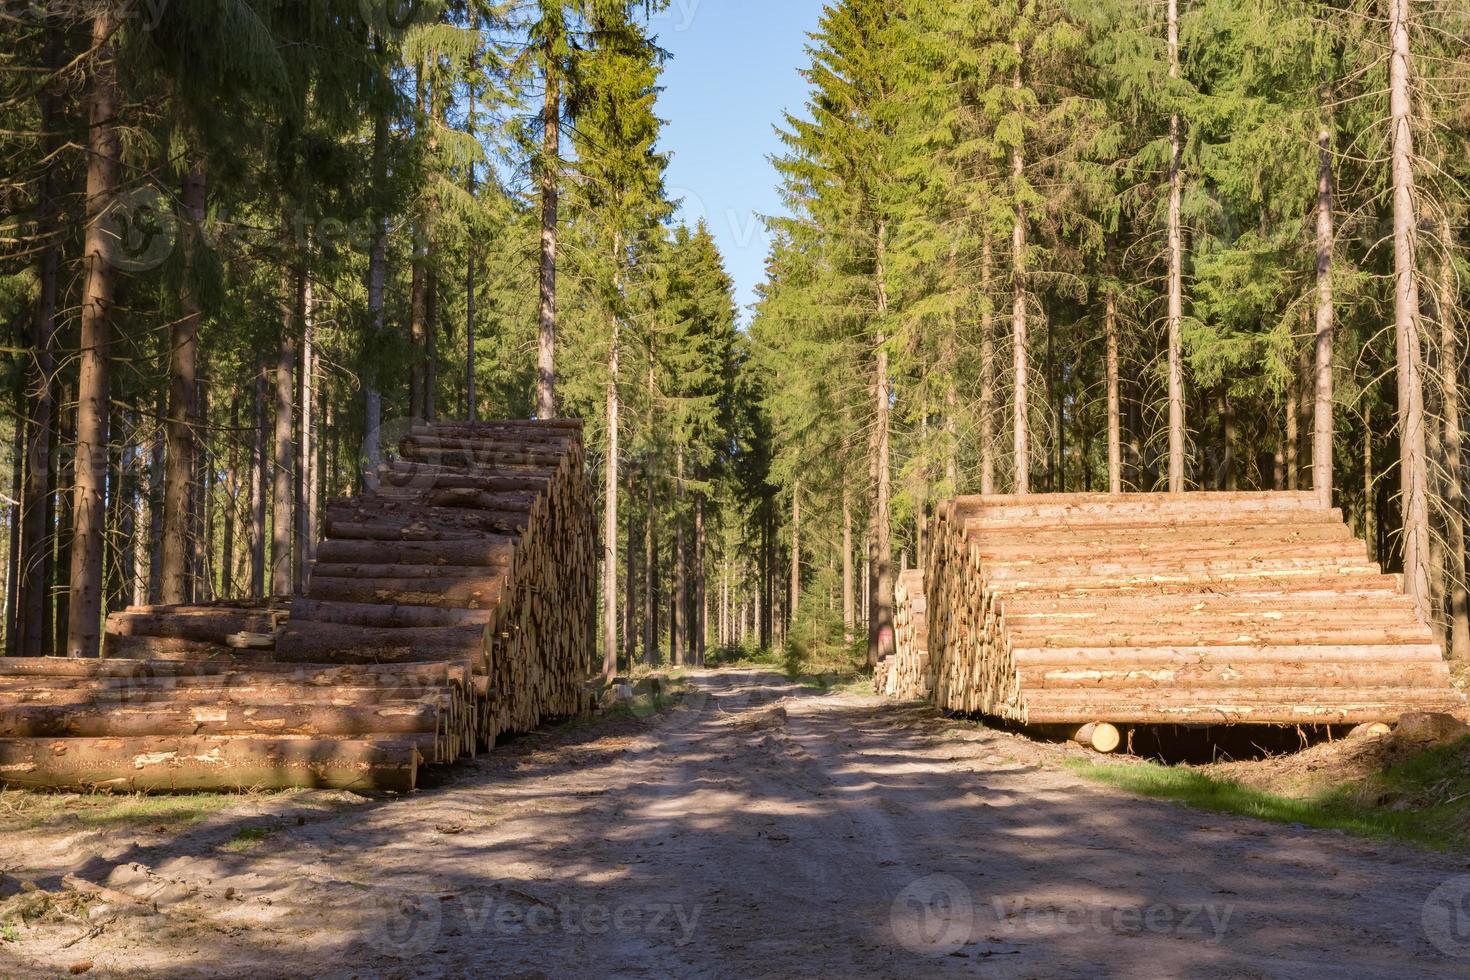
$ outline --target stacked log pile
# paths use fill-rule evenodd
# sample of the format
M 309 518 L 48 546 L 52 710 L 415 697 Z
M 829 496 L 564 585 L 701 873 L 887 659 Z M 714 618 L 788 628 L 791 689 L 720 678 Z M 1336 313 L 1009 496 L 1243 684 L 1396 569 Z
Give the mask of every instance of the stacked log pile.
M 595 648 L 591 633 L 596 597 L 597 539 L 579 422 L 442 423 L 414 428 L 402 444 L 402 458 L 385 466 L 374 493 L 331 503 L 326 512 L 325 533 L 306 599 L 295 602 L 275 656 L 284 662 L 393 663 L 446 658 L 470 662 L 483 694 L 476 702 L 476 738 L 488 748 L 503 734 L 532 730 L 548 718 L 579 716 L 594 703 Z
M 895 653 L 881 662 L 875 673 L 875 686 L 877 693 L 901 700 L 920 700 L 930 697 L 933 683 L 928 650 L 927 601 L 924 585 L 924 572 L 917 570 L 903 572 L 898 578 L 895 587 L 894 621 L 895 625 Z
M 593 705 L 596 539 L 578 422 L 543 422 L 415 427 L 370 494 L 333 503 L 326 512 L 326 533 L 305 599 L 262 606 L 135 607 L 109 618 L 106 661 L 0 660 L 0 781 L 12 786 L 140 792 L 302 787 L 404 792 L 415 788 L 421 764 L 449 764 L 492 745 L 501 734 L 532 729 L 546 719 L 581 714 Z
M 1181 495 L 981 497 L 952 500 L 935 517 L 927 576 L 929 643 L 936 705 L 944 710 L 987 715 L 1025 724 L 1353 724 L 1394 721 L 1409 711 L 1462 713 L 1465 707 L 1428 625 L 1420 621 L 1395 576 L 1384 575 L 1344 524 L 1341 512 L 1322 509 L 1312 494 L 1200 494 Z

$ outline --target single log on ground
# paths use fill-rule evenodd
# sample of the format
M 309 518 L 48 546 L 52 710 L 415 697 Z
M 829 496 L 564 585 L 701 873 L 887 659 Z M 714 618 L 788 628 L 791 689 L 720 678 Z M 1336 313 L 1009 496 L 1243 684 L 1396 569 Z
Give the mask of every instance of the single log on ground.
M 415 788 L 420 757 L 418 746 L 411 740 L 343 740 L 242 737 L 165 737 L 124 739 L 14 739 L 0 741 L 0 782 L 14 788 L 88 791 L 97 790 L 131 793 L 270 790 L 312 788 L 375 792 L 410 792 Z

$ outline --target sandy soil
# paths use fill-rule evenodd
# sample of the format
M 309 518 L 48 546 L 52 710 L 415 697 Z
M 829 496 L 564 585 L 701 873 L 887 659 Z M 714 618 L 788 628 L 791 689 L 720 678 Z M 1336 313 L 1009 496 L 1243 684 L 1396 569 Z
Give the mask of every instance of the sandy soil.
M 607 721 L 521 740 L 409 799 L 382 802 L 313 794 L 217 814 L 180 835 L 48 830 L 0 836 L 0 870 L 55 892 L 70 873 L 150 902 L 91 905 L 90 926 L 56 921 L 0 945 L 0 976 L 56 975 L 87 966 L 89 976 L 594 977 L 1459 977 L 1470 976 L 1470 864 L 1458 859 L 1144 801 L 1081 782 L 1057 763 L 1068 750 L 986 730 L 956 730 L 924 709 L 893 707 L 856 695 L 824 695 L 759 671 L 696 675 L 699 691 L 675 711 L 643 720 Z

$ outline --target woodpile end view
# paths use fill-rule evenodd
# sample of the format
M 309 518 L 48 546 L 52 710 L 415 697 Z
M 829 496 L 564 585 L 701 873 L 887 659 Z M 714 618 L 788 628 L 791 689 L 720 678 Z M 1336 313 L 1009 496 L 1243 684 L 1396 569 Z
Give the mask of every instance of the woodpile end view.
M 1080 739 L 1106 752 L 1118 747 L 1118 726 L 1172 725 L 1354 726 L 1392 724 L 1411 712 L 1463 714 L 1466 706 L 1430 626 L 1418 617 L 1397 576 L 1385 575 L 1347 528 L 1340 512 L 1321 507 L 1316 494 L 1280 492 L 959 498 L 942 505 L 934 522 L 927 572 L 903 575 L 896 594 L 897 653 L 879 666 L 880 690 L 896 698 L 929 697 L 943 711 L 985 716 L 1028 726 L 1074 726 Z
M 131 608 L 108 618 L 105 659 L 0 659 L 0 781 L 16 787 L 143 792 L 306 787 L 398 792 L 414 789 L 422 765 L 446 765 L 492 747 L 501 736 L 590 711 L 597 694 L 591 624 L 595 600 L 595 532 L 579 422 L 501 422 L 417 426 L 367 494 L 331 503 L 306 596 L 287 603 Z

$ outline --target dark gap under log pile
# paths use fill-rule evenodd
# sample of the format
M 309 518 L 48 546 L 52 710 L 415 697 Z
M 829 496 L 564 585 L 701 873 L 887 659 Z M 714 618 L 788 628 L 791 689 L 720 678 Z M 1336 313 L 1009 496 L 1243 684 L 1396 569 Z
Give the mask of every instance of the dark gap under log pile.
M 325 514 L 325 535 L 305 598 L 260 606 L 136 607 L 108 618 L 107 660 L 0 660 L 0 782 L 17 787 L 145 792 L 311 788 L 404 792 L 416 788 L 420 766 L 449 764 L 493 746 L 500 736 L 589 711 L 595 701 L 592 620 L 596 574 L 596 539 L 579 422 L 508 422 L 417 427 L 403 443 L 401 458 L 383 467 L 378 488 L 362 497 L 333 502 Z
M 928 633 L 935 704 L 945 711 L 986 715 L 1024 724 L 1230 724 L 1315 725 L 1393 722 L 1409 711 L 1464 712 L 1465 705 L 1429 626 L 1420 621 L 1395 576 L 1384 575 L 1344 524 L 1341 511 L 1322 509 L 1312 493 L 1201 493 L 1185 495 L 1077 495 L 961 498 L 944 504 L 935 519 L 927 575 Z

